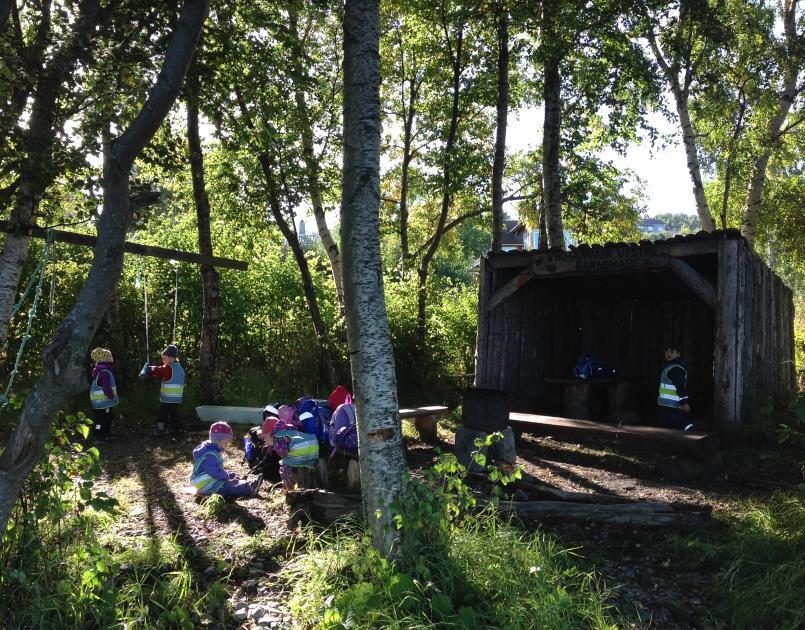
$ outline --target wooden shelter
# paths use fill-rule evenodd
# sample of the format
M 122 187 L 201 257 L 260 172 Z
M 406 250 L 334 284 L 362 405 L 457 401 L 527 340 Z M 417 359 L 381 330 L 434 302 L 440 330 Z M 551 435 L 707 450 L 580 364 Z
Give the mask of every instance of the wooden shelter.
M 658 381 L 666 344 L 677 339 L 689 368 L 689 393 L 696 418 L 710 419 L 719 430 L 727 430 L 746 420 L 751 395 L 766 395 L 780 399 L 794 392 L 795 382 L 792 293 L 734 229 L 672 238 L 664 241 L 581 246 L 569 251 L 491 252 L 481 260 L 479 299 L 479 324 L 476 353 L 476 387 L 508 391 L 515 411 L 556 413 L 563 400 L 558 384 L 569 377 L 579 354 L 590 352 L 617 370 L 617 381 L 631 384 L 632 396 L 624 404 L 647 424 L 655 416 Z M 602 419 L 600 409 L 593 419 Z

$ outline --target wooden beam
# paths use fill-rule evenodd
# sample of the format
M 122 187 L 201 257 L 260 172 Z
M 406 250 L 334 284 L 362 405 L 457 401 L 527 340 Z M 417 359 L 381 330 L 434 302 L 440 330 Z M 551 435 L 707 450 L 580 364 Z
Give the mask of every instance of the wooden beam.
M 708 305 L 712 309 L 716 309 L 716 290 L 712 284 L 685 261 L 678 258 L 671 258 L 669 263 L 671 269 L 674 273 L 688 288 Z
M 688 432 L 649 426 L 620 426 L 590 421 L 515 412 L 509 414 L 509 424 L 514 430 L 535 435 L 548 435 L 563 439 L 595 439 L 616 441 L 624 446 L 689 455 L 699 459 L 705 459 L 712 456 L 718 449 L 719 442 L 717 434 L 692 431 Z
M 244 270 L 248 269 L 248 262 L 212 256 L 205 256 L 194 253 L 148 245 L 128 242 L 123 243 L 124 252 L 141 256 L 149 256 L 169 260 L 174 260 L 203 265 L 209 265 L 214 267 Z M 97 241 L 96 236 L 53 229 L 53 236 L 55 241 L 94 248 Z M 47 229 L 42 227 L 29 225 L 25 226 L 14 226 L 8 221 L 0 220 L 0 232 L 19 234 L 42 239 L 47 238 Z
M 508 282 L 495 293 L 490 300 L 486 311 L 492 311 L 494 308 L 516 292 L 523 286 L 536 277 L 533 267 L 530 265 L 522 271 L 514 278 Z

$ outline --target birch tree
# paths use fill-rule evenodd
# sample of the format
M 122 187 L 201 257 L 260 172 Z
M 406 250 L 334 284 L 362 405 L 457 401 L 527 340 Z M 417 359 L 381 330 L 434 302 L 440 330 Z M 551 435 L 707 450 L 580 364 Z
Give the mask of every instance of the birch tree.
M 781 85 L 777 102 L 769 118 L 759 152 L 752 165 L 741 231 L 743 236 L 752 244 L 755 240 L 759 210 L 766 178 L 766 173 L 772 150 L 779 142 L 781 134 L 802 121 L 802 116 L 783 129 L 791 109 L 796 99 L 805 89 L 805 82 L 802 77 L 805 66 L 805 31 L 797 32 L 797 0 L 784 0 L 782 4 L 782 19 L 784 30 L 784 41 L 780 51 Z
M 101 321 L 121 272 L 123 260 L 123 245 L 131 215 L 129 188 L 132 165 L 164 120 L 177 97 L 195 49 L 208 9 L 208 0 L 186 0 L 174 28 L 159 76 L 137 116 L 119 137 L 109 143 L 104 153 L 103 180 L 103 208 L 98 227 L 98 238 L 87 280 L 70 312 L 60 325 L 43 353 L 44 370 L 28 396 L 18 421 L 0 457 L 0 531 L 4 531 L 26 478 L 39 459 L 49 435 L 52 418 L 68 397 L 77 394 L 85 385 L 85 366 L 88 347 Z
M 344 16 L 344 146 L 341 221 L 342 258 L 348 339 L 358 419 L 360 469 L 365 518 L 370 528 L 374 546 L 386 555 L 394 554 L 397 535 L 392 520 L 391 506 L 400 497 L 407 476 L 397 398 L 394 358 L 385 306 L 379 232 L 380 185 L 380 71 L 379 48 L 380 13 L 379 0 L 346 0 Z

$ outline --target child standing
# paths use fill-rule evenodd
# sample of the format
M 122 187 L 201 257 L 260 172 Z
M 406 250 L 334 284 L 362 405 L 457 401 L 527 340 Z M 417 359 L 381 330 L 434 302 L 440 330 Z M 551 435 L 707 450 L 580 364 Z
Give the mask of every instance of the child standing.
M 269 447 L 273 449 L 281 459 L 279 472 L 285 489 L 290 490 L 295 486 L 295 469 L 300 468 L 311 468 L 315 466 L 319 456 L 319 442 L 315 435 L 302 432 L 295 426 L 275 416 L 269 416 L 264 422 L 261 429 L 261 437 Z
M 227 473 L 224 468 L 222 453 L 233 437 L 233 432 L 230 426 L 225 422 L 216 422 L 210 427 L 209 440 L 202 443 L 193 450 L 193 457 L 194 463 L 191 478 L 191 483 L 196 489 L 199 494 L 207 496 L 217 494 L 227 497 L 233 497 L 256 496 L 262 481 L 262 475 L 258 476 L 256 480 L 250 482 L 242 480 L 234 473 Z
M 162 351 L 162 366 L 145 364 L 140 373 L 141 379 L 150 376 L 161 379 L 160 398 L 161 403 L 157 418 L 157 424 L 152 437 L 160 437 L 166 434 L 166 423 L 170 420 L 172 433 L 177 436 L 181 431 L 181 418 L 179 412 L 179 406 L 182 400 L 185 382 L 185 373 L 178 359 L 180 351 L 176 345 L 170 344 Z
M 92 350 L 90 355 L 94 363 L 92 374 L 92 382 L 90 388 L 90 399 L 94 413 L 94 421 L 92 431 L 92 437 L 97 442 L 104 442 L 110 439 L 111 426 L 113 419 L 112 409 L 119 404 L 114 373 L 113 357 L 111 351 L 104 348 L 97 347 Z
M 691 410 L 687 393 L 688 377 L 687 365 L 682 361 L 680 345 L 673 343 L 668 345 L 664 354 L 666 363 L 661 371 L 658 400 L 658 422 L 661 427 L 688 431 L 694 428 L 688 416 Z

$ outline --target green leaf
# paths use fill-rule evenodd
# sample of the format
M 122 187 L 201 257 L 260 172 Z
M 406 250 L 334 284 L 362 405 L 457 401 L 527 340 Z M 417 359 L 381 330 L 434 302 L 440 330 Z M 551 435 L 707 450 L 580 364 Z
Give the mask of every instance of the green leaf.
M 441 617 L 446 617 L 451 615 L 454 611 L 453 605 L 451 599 L 447 596 L 441 593 L 435 593 L 431 599 L 431 606 L 434 613 Z
M 88 438 L 89 434 L 89 427 L 86 425 L 78 425 L 78 430 L 85 439 Z

